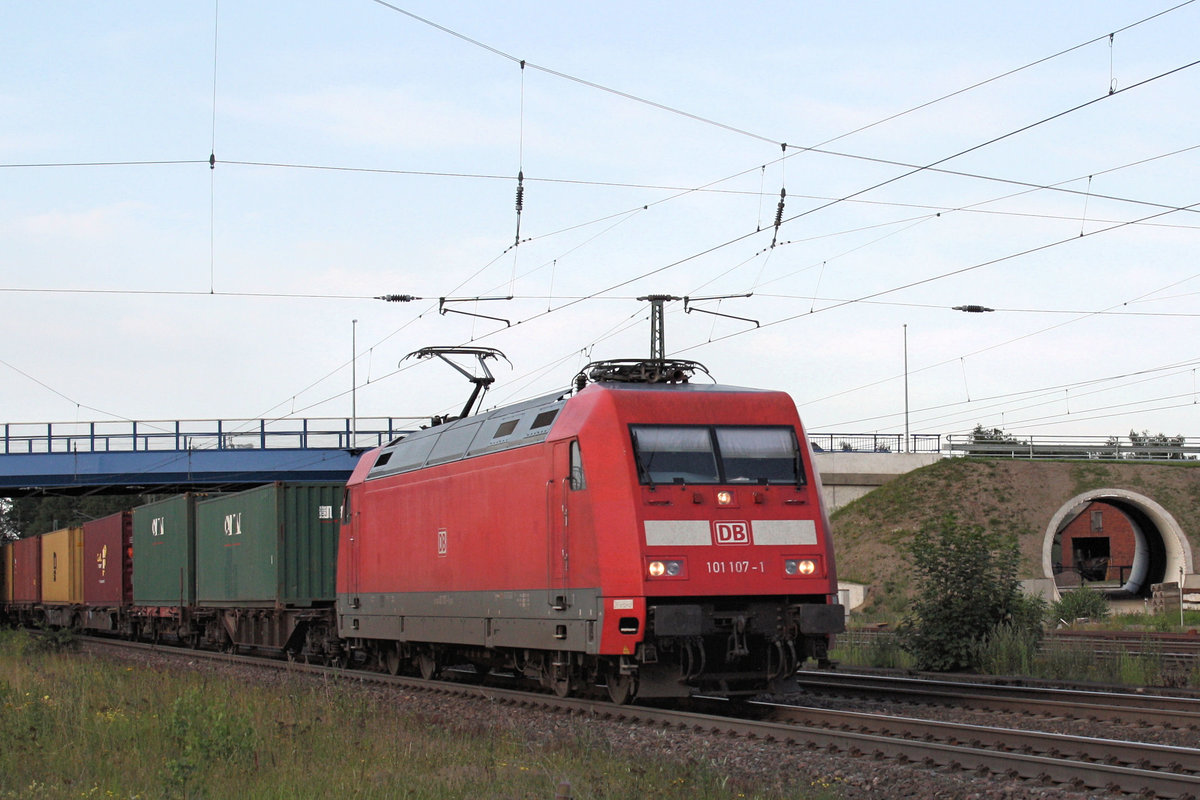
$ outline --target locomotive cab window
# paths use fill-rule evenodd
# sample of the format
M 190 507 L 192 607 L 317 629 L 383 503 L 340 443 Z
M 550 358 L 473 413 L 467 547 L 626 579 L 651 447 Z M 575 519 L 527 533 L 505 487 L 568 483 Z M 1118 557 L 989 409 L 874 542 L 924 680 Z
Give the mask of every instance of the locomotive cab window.
M 725 484 L 732 483 L 801 485 L 804 481 L 797 441 L 793 428 L 786 426 L 678 426 L 630 425 L 639 479 L 642 484 Z

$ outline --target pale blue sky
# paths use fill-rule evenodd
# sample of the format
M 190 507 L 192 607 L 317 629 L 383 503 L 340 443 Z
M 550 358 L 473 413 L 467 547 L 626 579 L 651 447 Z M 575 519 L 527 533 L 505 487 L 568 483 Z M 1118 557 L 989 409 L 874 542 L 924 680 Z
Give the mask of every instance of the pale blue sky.
M 701 306 L 762 324 L 668 308 L 667 351 L 706 363 L 720 382 L 788 390 L 813 431 L 903 431 L 903 335 L 907 326 L 911 430 L 960 433 L 979 423 L 1023 434 L 1108 435 L 1139 429 L 1200 436 L 1197 378 L 1200 218 L 1177 208 L 1198 203 L 1200 4 L 1192 3 L 1137 25 L 1172 3 L 857 3 L 651 4 L 226 2 L 9 4 L 0 41 L 0 422 L 348 415 L 352 321 L 357 319 L 359 414 L 415 417 L 458 408 L 469 386 L 441 364 L 397 362 L 419 347 L 474 342 L 506 351 L 489 404 L 564 388 L 586 359 L 644 356 L 649 335 L 641 293 L 755 295 Z M 437 312 L 437 298 L 513 295 L 478 308 L 514 325 Z M 526 175 L 520 244 L 515 250 L 517 170 Z M 368 298 L 406 292 L 427 299 L 402 306 Z M 772 229 L 781 187 L 788 193 L 779 234 Z M 962 303 L 997 308 L 987 315 L 951 311 Z M 998 79 L 920 109 L 921 105 L 993 78 Z

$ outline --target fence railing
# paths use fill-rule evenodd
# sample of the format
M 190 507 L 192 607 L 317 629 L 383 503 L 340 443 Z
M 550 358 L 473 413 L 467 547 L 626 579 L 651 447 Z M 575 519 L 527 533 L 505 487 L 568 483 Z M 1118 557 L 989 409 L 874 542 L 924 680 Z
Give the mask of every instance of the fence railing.
M 354 449 L 380 446 L 404 432 L 413 430 L 421 420 L 411 418 L 363 417 L 266 420 L 171 420 L 35 423 L 3 423 L 0 454 L 67 453 L 257 449 Z
M 348 418 L 107 421 L 97 422 L 0 423 L 0 454 L 69 453 L 256 449 L 349 449 L 377 447 L 427 422 L 427 418 L 362 417 Z M 1023 459 L 1095 459 L 1171 461 L 1196 460 L 1200 455 L 1200 445 L 1187 445 L 1185 437 L 1014 437 L 1004 441 L 976 440 L 972 434 L 912 434 L 906 438 L 903 434 L 855 433 L 810 433 L 808 437 L 815 452 L 876 453 L 937 453 Z
M 946 450 L 960 455 L 1021 459 L 1075 459 L 1144 460 L 1167 461 L 1195 460 L 1200 453 L 1200 446 L 1186 444 L 1186 437 L 1141 437 L 1044 437 L 1040 436 L 1016 437 L 1001 441 L 993 440 L 976 440 L 972 434 L 953 434 L 946 437 Z
M 815 452 L 892 453 L 910 452 L 935 453 L 941 450 L 941 434 L 916 434 L 908 436 L 908 449 L 904 447 L 906 437 L 902 434 L 867 434 L 809 433 L 808 438 Z

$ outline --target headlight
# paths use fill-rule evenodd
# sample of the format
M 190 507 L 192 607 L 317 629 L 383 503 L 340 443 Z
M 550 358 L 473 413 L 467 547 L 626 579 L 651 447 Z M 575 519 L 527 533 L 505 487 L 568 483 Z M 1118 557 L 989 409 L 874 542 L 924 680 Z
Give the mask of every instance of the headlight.
M 817 564 L 815 560 L 811 559 L 785 559 L 785 573 L 789 576 L 810 576 L 816 573 L 817 569 Z
M 731 506 L 734 502 L 734 495 L 732 491 L 725 490 L 717 491 L 717 502 L 719 506 Z
M 650 561 L 647 566 L 647 573 L 650 578 L 685 578 L 685 562 L 681 559 L 662 559 Z

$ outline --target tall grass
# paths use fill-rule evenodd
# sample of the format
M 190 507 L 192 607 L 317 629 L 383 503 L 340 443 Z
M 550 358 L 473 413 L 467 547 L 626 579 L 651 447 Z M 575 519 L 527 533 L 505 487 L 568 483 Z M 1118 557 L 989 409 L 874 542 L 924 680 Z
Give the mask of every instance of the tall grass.
M 280 685 L 243 685 L 200 671 L 157 670 L 125 665 L 68 652 L 36 652 L 27 633 L 0 632 L 0 800 L 35 798 L 121 798 L 125 800 L 258 798 L 425 799 L 455 798 L 551 800 L 560 781 L 570 782 L 575 800 L 588 798 L 708 800 L 837 797 L 836 783 L 797 777 L 797 785 L 764 787 L 710 759 L 676 761 L 624 752 L 578 719 L 561 723 L 550 741 L 517 727 L 499 729 L 434 712 L 414 713 L 350 681 L 317 682 L 307 678 L 284 679 Z
M 886 668 L 911 669 L 915 663 L 913 657 L 902 649 L 897 636 L 889 633 L 864 636 L 857 636 L 852 633 L 837 635 L 834 647 L 829 654 L 831 660 L 849 665 L 866 666 L 874 668 Z
M 1184 667 L 1164 657 L 1161 645 L 1149 637 L 1137 645 L 1137 651 L 1098 655 L 1090 643 L 1063 641 L 1049 642 L 1018 627 L 1000 625 L 979 647 L 981 671 L 986 674 L 1013 675 L 1054 680 L 1091 682 L 1142 687 L 1200 687 L 1200 666 Z M 837 648 L 831 652 L 831 658 L 848 666 L 907 668 L 912 666 L 911 657 L 899 649 L 898 637 L 884 633 L 867 638 L 850 635 L 839 636 Z

